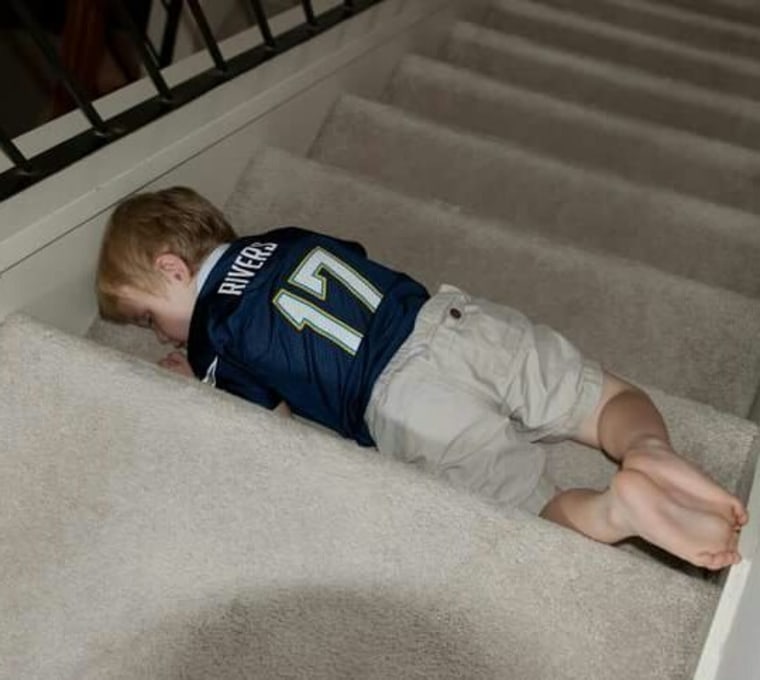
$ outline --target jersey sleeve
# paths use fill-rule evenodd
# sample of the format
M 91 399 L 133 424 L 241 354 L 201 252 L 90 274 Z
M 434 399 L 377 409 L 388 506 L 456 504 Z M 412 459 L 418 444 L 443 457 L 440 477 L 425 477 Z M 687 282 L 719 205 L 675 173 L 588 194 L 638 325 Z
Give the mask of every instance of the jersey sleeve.
M 258 382 L 245 367 L 233 361 L 219 360 L 213 385 L 244 399 L 253 402 L 270 410 L 274 408 L 283 400 L 276 392 Z
M 352 241 L 341 241 L 345 246 L 358 254 L 362 257 L 367 257 L 367 253 L 366 249 L 363 245 L 358 242 Z
M 530 441 L 565 439 L 576 434 L 582 421 L 594 411 L 601 397 L 603 374 L 599 364 L 583 356 L 580 351 L 561 334 L 546 326 L 532 324 L 526 318 L 523 337 L 516 361 L 514 379 L 509 386 L 506 402 L 510 409 L 517 432 Z

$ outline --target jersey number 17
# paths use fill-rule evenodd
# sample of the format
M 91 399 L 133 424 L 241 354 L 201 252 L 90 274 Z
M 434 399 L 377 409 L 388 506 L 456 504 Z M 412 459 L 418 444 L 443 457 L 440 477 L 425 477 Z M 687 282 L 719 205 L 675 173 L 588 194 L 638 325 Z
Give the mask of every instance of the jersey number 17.
M 288 283 L 310 294 L 307 298 L 284 289 L 278 290 L 273 299 L 274 305 L 287 321 L 300 331 L 307 327 L 323 336 L 353 356 L 356 352 L 363 338 L 363 334 L 318 306 L 311 298 L 326 302 L 328 289 L 327 280 L 323 273 L 328 272 L 348 290 L 352 295 L 372 312 L 376 310 L 382 299 L 381 293 L 366 279 L 339 258 L 318 246 L 312 250 L 298 265 L 288 279 Z

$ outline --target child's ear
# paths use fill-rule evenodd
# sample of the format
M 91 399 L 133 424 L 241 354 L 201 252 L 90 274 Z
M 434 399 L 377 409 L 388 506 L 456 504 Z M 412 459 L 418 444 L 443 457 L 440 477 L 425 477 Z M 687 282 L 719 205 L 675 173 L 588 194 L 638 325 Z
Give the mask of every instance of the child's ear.
M 180 282 L 185 282 L 192 278 L 189 268 L 182 258 L 172 253 L 163 253 L 156 258 L 155 263 L 156 269 L 168 279 Z

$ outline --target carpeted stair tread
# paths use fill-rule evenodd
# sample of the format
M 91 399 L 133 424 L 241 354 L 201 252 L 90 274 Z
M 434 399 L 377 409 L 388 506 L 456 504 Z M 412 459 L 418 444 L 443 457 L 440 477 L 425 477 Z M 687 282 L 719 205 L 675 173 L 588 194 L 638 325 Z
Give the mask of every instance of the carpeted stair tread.
M 245 232 L 263 231 L 277 225 L 295 224 L 363 242 L 374 258 L 411 273 L 432 288 L 443 282 L 455 283 L 468 291 L 519 308 L 533 318 L 560 329 L 586 352 L 627 377 L 744 417 L 750 412 L 760 378 L 760 302 L 667 273 L 642 264 L 565 245 L 498 223 L 476 219 L 430 202 L 422 202 L 320 164 L 269 147 L 256 154 L 226 208 L 233 225 Z
M 754 297 L 760 297 L 760 276 L 755 265 L 760 257 L 760 218 L 755 214 L 731 209 L 669 191 L 640 185 L 608 174 L 581 168 L 487 137 L 481 137 L 434 123 L 391 106 L 352 96 L 342 96 L 320 132 L 310 154 L 316 159 L 365 176 L 400 191 L 423 198 L 443 201 L 483 216 L 502 219 L 519 228 L 554 237 L 578 245 L 638 260 L 662 269 Z
M 660 186 L 742 209 L 760 213 L 760 154 L 751 150 L 664 126 L 609 113 L 593 107 L 565 101 L 475 73 L 470 70 L 419 55 L 407 55 L 402 59 L 386 92 L 386 99 L 394 105 L 442 123 L 502 138 L 538 152 L 581 165 L 613 173 L 645 185 Z
M 583 0 L 582 4 L 574 0 L 535 0 L 552 7 L 582 14 L 608 23 L 716 52 L 754 59 L 760 57 L 760 30 L 752 25 L 703 15 L 688 6 L 678 7 L 648 0 Z
M 617 114 L 661 124 L 754 149 L 760 148 L 760 103 L 746 98 L 717 92 L 617 65 L 608 64 L 467 22 L 456 22 L 441 56 L 448 61 L 519 86 L 570 101 L 585 104 Z
M 170 347 L 165 344 L 159 342 L 153 331 L 136 326 L 127 324 L 113 323 L 97 317 L 90 326 L 85 335 L 89 339 L 97 343 L 126 353 L 152 363 L 156 363 L 170 352 Z
M 757 426 L 744 419 L 719 411 L 708 405 L 673 396 L 656 388 L 645 387 L 663 414 L 674 438 L 674 445 L 689 456 L 725 486 L 744 495 L 748 490 L 754 458 L 749 455 L 735 453 L 753 450 L 753 441 L 757 434 Z M 602 489 L 607 486 L 615 466 L 609 459 L 589 451 L 586 456 L 578 452 L 586 450 L 570 442 L 564 442 L 559 445 L 548 446 L 550 475 L 563 487 L 575 486 Z M 151 330 L 127 327 L 96 318 L 87 334 L 87 338 L 99 344 L 154 364 L 168 352 L 167 347 L 159 343 Z
M 753 7 L 747 2 L 725 2 L 721 0 L 657 0 L 658 4 L 668 7 L 694 12 L 708 20 L 716 20 L 754 29 L 760 31 L 760 11 L 757 7 Z
M 519 511 L 501 511 L 349 443 L 223 395 L 21 317 L 11 317 L 0 328 L 0 352 L 10 358 L 0 368 L 0 427 L 5 435 L 0 450 L 1 564 L 0 605 L 6 614 L 0 639 L 0 678 L 140 680 L 144 678 L 308 677 L 318 679 L 355 678 L 359 668 L 372 668 L 374 677 L 500 678 L 573 679 L 577 677 L 686 680 L 693 670 L 719 593 L 717 586 L 617 548 L 600 545 Z M 723 441 L 725 452 L 745 446 L 753 426 L 744 425 Z
M 645 34 L 586 17 L 581 14 L 566 11 L 528 0 L 498 0 L 493 2 L 483 21 L 486 26 L 596 59 L 722 92 L 738 94 L 756 99 L 760 98 L 760 61 L 732 56 L 688 46 L 666 39 Z

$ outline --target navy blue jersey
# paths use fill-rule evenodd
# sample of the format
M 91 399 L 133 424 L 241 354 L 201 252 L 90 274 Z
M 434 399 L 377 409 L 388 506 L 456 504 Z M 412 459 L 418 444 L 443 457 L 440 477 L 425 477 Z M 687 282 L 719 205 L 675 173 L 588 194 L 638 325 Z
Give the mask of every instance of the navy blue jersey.
M 288 227 L 233 242 L 216 263 L 200 291 L 193 314 L 188 341 L 188 358 L 196 375 L 222 389 L 271 409 L 284 400 L 294 413 L 324 425 L 367 446 L 374 444 L 362 418 L 376 378 L 412 330 L 419 309 L 429 297 L 424 287 L 409 277 L 369 260 L 362 246 L 294 227 Z

